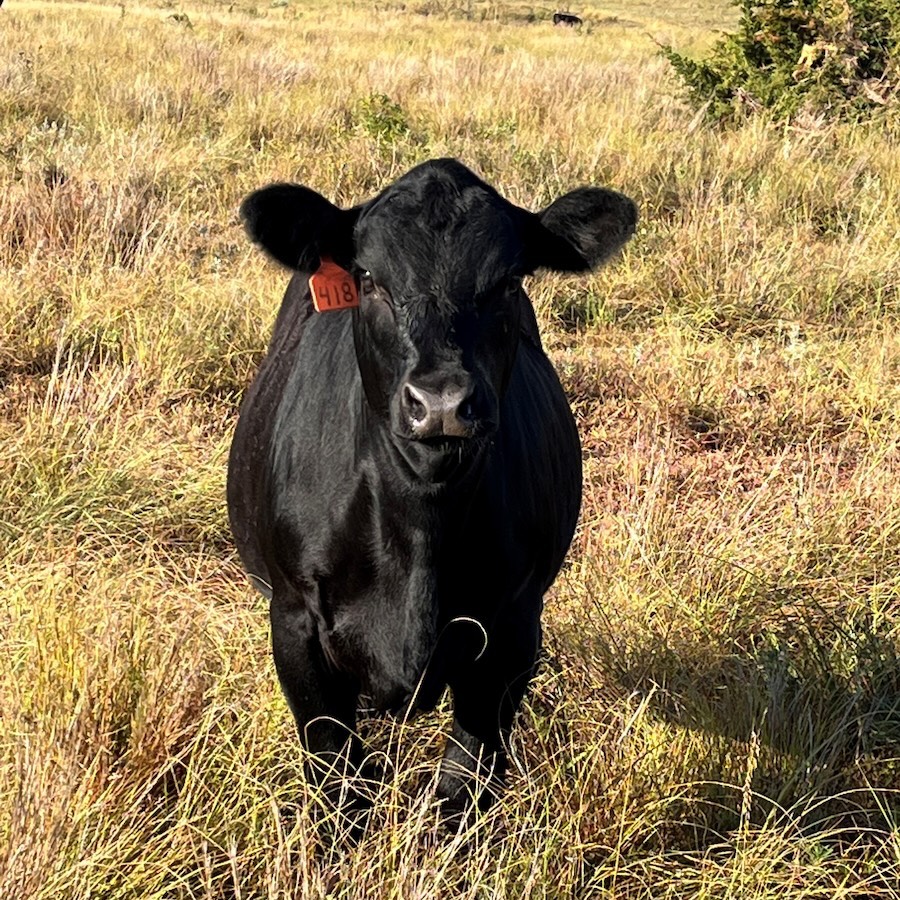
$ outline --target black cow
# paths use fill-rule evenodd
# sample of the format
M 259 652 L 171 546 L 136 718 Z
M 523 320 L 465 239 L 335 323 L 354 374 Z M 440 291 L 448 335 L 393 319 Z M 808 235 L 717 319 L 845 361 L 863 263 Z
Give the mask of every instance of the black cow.
M 553 25 L 556 26 L 561 25 L 570 27 L 574 27 L 582 25 L 582 19 L 575 15 L 567 13 L 557 12 L 553 14 Z
M 433 707 L 447 685 L 454 701 L 453 735 L 443 755 L 438 791 L 450 810 L 461 810 L 475 795 L 484 807 L 503 778 L 506 739 L 532 674 L 541 641 L 542 598 L 561 567 L 575 528 L 581 493 L 581 457 L 577 428 L 554 369 L 542 350 L 536 319 L 521 280 L 537 269 L 585 272 L 617 252 L 636 228 L 636 208 L 629 198 L 602 188 L 580 187 L 535 214 L 513 205 L 456 160 L 442 159 L 418 165 L 369 202 L 343 210 L 306 187 L 277 183 L 251 194 L 240 208 L 247 232 L 271 257 L 295 271 L 277 318 L 267 356 L 244 401 L 229 459 L 228 504 L 232 530 L 244 565 L 256 586 L 269 597 L 273 648 L 278 676 L 306 747 L 320 760 L 362 757 L 354 723 L 360 703 L 387 711 Z M 344 267 L 359 289 L 359 307 L 319 314 L 312 309 L 309 279 L 326 258 Z

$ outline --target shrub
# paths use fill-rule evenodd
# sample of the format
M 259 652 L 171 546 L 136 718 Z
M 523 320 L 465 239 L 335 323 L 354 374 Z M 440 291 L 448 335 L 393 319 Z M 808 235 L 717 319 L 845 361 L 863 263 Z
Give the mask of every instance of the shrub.
M 359 99 L 356 109 L 356 119 L 361 128 L 371 137 L 380 142 L 392 144 L 411 134 L 407 116 L 402 106 L 383 93 L 374 93 Z
M 792 120 L 801 112 L 859 118 L 896 103 L 900 46 L 900 0 L 739 0 L 740 18 L 737 33 L 721 37 L 708 59 L 699 61 L 686 57 L 667 45 L 661 49 L 686 87 L 689 98 L 698 107 L 707 104 L 709 116 L 718 121 L 732 121 L 762 109 L 770 110 L 778 120 Z

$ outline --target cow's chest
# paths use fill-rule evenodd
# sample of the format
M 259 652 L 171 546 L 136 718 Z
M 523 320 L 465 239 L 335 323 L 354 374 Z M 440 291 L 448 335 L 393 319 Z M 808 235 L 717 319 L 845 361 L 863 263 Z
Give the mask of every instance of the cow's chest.
M 317 614 L 326 633 L 401 627 L 411 617 L 425 618 L 437 626 L 458 615 L 490 619 L 492 606 L 521 576 L 515 555 L 509 552 L 510 524 L 495 521 L 486 498 L 476 497 L 464 506 L 449 508 L 391 500 L 362 478 L 348 491 L 334 495 L 330 507 L 294 517 L 291 564 L 297 581 L 312 588 Z

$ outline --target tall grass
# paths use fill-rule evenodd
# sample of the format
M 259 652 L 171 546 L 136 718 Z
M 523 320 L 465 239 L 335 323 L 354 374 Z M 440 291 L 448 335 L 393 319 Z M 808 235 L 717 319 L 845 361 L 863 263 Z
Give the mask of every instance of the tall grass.
M 711 131 L 683 105 L 651 39 L 702 49 L 734 14 L 725 3 L 584 5 L 582 30 L 553 29 L 541 8 L 515 3 L 320 4 L 11 2 L 0 13 L 0 841 L 0 897 L 517 897 L 896 897 L 900 870 L 900 420 L 900 250 L 900 158 L 894 126 L 777 128 L 763 120 L 729 131 Z M 536 209 L 578 183 L 604 183 L 632 195 L 642 208 L 640 231 L 617 264 L 585 280 L 542 276 L 529 285 L 550 350 L 578 416 L 587 471 L 582 518 L 568 564 L 546 602 L 546 657 L 516 731 L 510 789 L 497 808 L 450 834 L 440 829 L 431 789 L 449 708 L 411 722 L 363 721 L 363 738 L 387 770 L 367 832 L 353 844 L 302 777 L 302 755 L 269 658 L 266 607 L 245 582 L 229 539 L 224 503 L 224 465 L 240 397 L 262 356 L 285 278 L 246 244 L 235 213 L 243 194 L 273 179 L 301 180 L 343 204 L 365 199 L 418 160 L 457 155 L 518 203 Z

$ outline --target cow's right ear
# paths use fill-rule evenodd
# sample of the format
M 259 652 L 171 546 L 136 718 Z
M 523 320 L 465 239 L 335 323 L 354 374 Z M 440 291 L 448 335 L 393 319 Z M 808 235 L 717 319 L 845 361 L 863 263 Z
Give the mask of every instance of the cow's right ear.
M 299 185 L 281 183 L 268 186 L 252 193 L 241 203 L 240 214 L 248 236 L 276 261 L 291 269 L 310 272 L 316 269 L 322 256 L 328 256 L 345 267 L 351 264 L 353 257 L 353 230 L 360 208 L 341 209 L 313 190 Z

